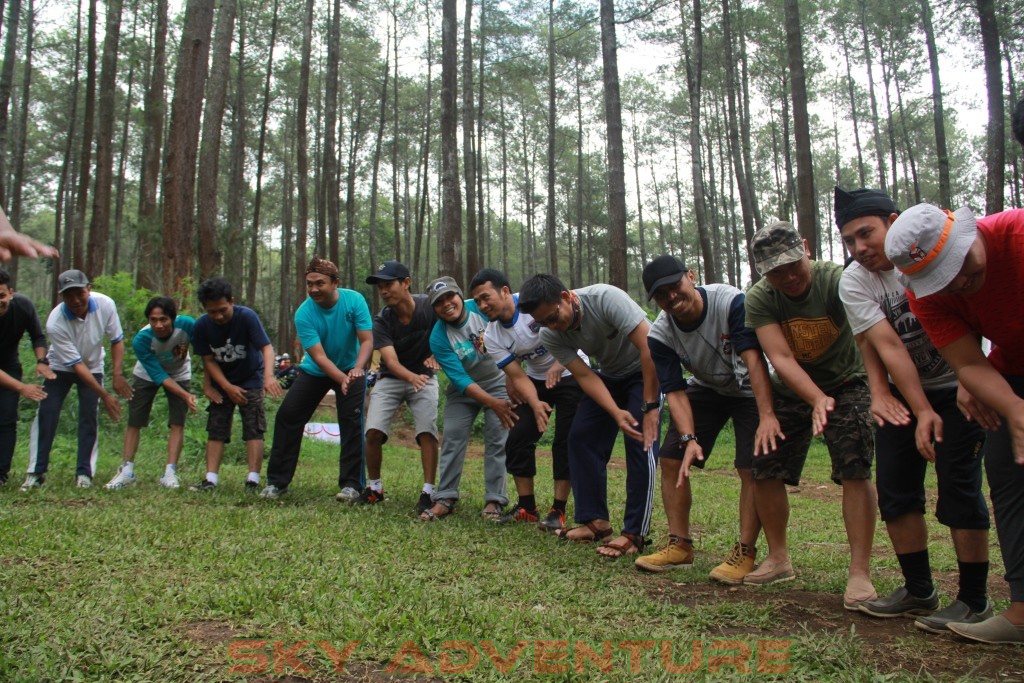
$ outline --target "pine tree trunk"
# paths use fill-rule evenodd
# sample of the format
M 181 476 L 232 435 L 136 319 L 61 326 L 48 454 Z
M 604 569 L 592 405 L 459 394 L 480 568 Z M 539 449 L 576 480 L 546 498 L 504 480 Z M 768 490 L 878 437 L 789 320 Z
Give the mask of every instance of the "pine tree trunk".
M 807 241 L 810 254 L 815 258 L 820 255 L 818 234 L 809 120 L 799 9 L 797 0 L 785 0 L 785 22 L 789 69 L 793 98 L 794 143 L 796 151 L 797 169 L 797 224 L 801 234 Z
M 149 71 L 149 78 L 144 98 L 142 157 L 139 184 L 137 281 L 139 288 L 156 289 L 161 276 L 161 261 L 157 258 L 159 222 L 157 215 L 157 196 L 160 174 L 166 104 L 164 98 L 164 91 L 166 83 L 166 44 L 168 24 L 168 11 L 167 0 L 157 0 L 154 9 L 155 18 L 154 41 Z
M 627 241 L 624 172 L 624 154 L 622 136 L 621 105 L 618 71 L 614 0 L 600 0 L 600 12 L 604 99 L 607 135 L 609 231 L 608 283 L 625 290 L 628 286 L 626 258 Z
M 453 277 L 461 283 L 464 276 L 462 253 L 461 193 L 459 183 L 457 128 L 457 13 L 456 0 L 442 0 L 442 74 L 441 97 L 441 157 L 442 214 L 438 246 L 439 250 L 440 274 Z
M 236 14 L 236 0 L 221 0 L 214 37 L 213 48 L 204 114 L 197 187 L 197 229 L 200 247 L 199 252 L 199 276 L 202 281 L 220 272 L 223 257 L 217 227 L 217 199 L 219 180 L 219 166 L 223 119 L 224 115 L 230 66 L 230 54 Z M 232 193 L 238 192 L 240 188 L 232 187 L 228 189 Z
M 214 0 L 189 0 L 185 10 L 186 22 L 182 32 L 164 163 L 163 182 L 164 209 L 163 214 L 163 288 L 165 293 L 179 292 L 183 279 L 193 274 L 194 252 L 194 228 L 193 224 L 194 194 L 200 122 L 213 23 Z
M 1005 118 L 1002 82 L 999 33 L 995 13 L 994 0 L 975 0 L 979 17 L 986 78 L 986 87 L 988 99 L 988 120 L 986 142 L 986 200 L 985 213 L 989 215 L 1002 211 L 1004 206 L 1005 146 Z

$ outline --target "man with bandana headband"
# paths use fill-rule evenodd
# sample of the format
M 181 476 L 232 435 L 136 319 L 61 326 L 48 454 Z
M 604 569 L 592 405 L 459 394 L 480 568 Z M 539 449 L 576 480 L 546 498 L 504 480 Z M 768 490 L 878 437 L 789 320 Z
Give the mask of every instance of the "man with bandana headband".
M 838 289 L 865 363 L 872 395 L 872 411 L 876 420 L 876 471 L 879 508 L 902 570 L 905 583 L 887 596 L 860 604 L 860 611 L 879 618 L 916 617 L 915 626 L 927 632 L 944 633 L 949 622 L 979 622 L 992 616 L 991 604 L 987 598 L 989 513 L 983 496 L 980 451 L 985 438 L 982 429 L 959 412 L 956 377 L 910 310 L 905 290 L 885 252 L 885 236 L 899 212 L 889 196 L 877 190 L 861 189 L 850 192 L 835 187 L 835 219 L 843 240 L 855 260 L 845 269 Z M 935 462 L 938 485 L 937 519 L 950 530 L 958 561 L 960 584 L 957 600 L 938 612 L 939 597 L 932 582 L 925 517 L 925 489 L 926 461 Z M 971 398 L 963 393 L 962 402 Z
M 335 390 L 337 415 L 341 437 L 337 501 L 353 503 L 358 500 L 365 482 L 362 419 L 365 390 L 365 370 L 370 361 L 373 348 L 372 321 L 366 301 L 357 291 L 339 288 L 338 268 L 330 261 L 315 256 L 307 266 L 305 279 L 308 296 L 294 315 L 297 337 L 307 353 L 298 367 L 299 373 L 278 410 L 267 474 L 268 485 L 260 494 L 263 498 L 277 499 L 286 492 L 295 474 L 305 425 L 329 390 Z

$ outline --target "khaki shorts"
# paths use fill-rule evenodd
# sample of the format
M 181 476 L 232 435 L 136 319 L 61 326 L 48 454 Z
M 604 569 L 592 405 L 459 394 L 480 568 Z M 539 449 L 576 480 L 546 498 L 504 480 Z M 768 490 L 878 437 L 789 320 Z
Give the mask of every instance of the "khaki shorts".
M 147 426 L 155 397 L 162 386 L 133 375 L 132 381 L 133 395 L 128 404 L 128 426 L 140 429 Z M 168 403 L 168 426 L 184 426 L 188 411 L 188 406 L 183 399 L 169 391 L 165 390 Z M 176 383 L 186 391 L 190 391 L 190 380 Z
M 364 434 L 372 429 L 383 433 L 386 443 L 391 424 L 403 402 L 407 404 L 413 417 L 417 440 L 421 434 L 428 434 L 438 439 L 437 420 L 439 392 L 437 377 L 433 377 L 418 391 L 414 391 L 412 384 L 393 377 L 381 377 L 369 393 L 369 402 L 364 429 Z

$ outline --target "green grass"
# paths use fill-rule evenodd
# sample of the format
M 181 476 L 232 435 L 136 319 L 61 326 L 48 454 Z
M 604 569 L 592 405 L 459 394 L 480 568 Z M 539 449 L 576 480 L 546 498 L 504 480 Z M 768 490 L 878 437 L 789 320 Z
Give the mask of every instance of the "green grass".
M 702 641 L 706 653 L 717 638 L 734 638 L 755 647 L 758 638 L 792 639 L 792 671 L 779 680 L 874 680 L 882 677 L 911 678 L 905 672 L 881 670 L 863 657 L 860 637 L 843 629 L 825 632 L 794 623 L 764 598 L 802 589 L 841 595 L 848 555 L 839 508 L 839 489 L 828 481 L 827 455 L 818 443 L 809 459 L 802 493 L 792 494 L 792 554 L 800 579 L 784 587 L 751 592 L 743 599 L 713 599 L 705 576 L 735 542 L 738 479 L 730 475 L 732 439 L 724 434 L 705 472 L 695 477 L 693 522 L 698 553 L 694 570 L 654 577 L 637 573 L 628 562 L 600 561 L 589 545 L 561 543 L 527 526 L 500 527 L 479 518 L 483 492 L 481 460 L 467 460 L 460 506 L 452 517 L 432 524 L 417 522 L 412 512 L 420 487 L 419 452 L 391 445 L 385 448 L 384 477 L 388 501 L 370 508 L 342 506 L 334 501 L 338 447 L 305 440 L 296 478 L 286 499 L 267 502 L 243 491 L 244 451 L 241 441 L 229 444 L 218 492 L 207 494 L 160 489 L 166 434 L 160 415 L 143 435 L 136 486 L 115 493 L 101 489 L 119 465 L 121 428 L 104 421 L 96 489 L 74 489 L 74 403 L 70 400 L 45 487 L 28 495 L 17 492 L 17 475 L 0 492 L 0 611 L 6 618 L 0 637 L 0 680 L 167 681 L 268 680 L 228 672 L 233 663 L 260 663 L 253 654 L 230 658 L 228 644 L 239 639 L 270 641 L 325 640 L 339 650 L 347 641 L 361 641 L 347 666 L 369 680 L 542 680 L 643 681 L 678 680 L 663 670 L 656 650 L 643 655 L 641 673 L 628 674 L 628 652 L 615 649 L 611 672 L 590 663 L 582 674 L 535 674 L 534 640 L 583 641 L 600 654 L 602 643 L 631 639 L 672 642 L 679 662 L 687 661 L 692 641 Z M 407 641 L 414 641 L 435 668 L 447 640 L 490 641 L 503 656 L 520 640 L 531 643 L 511 673 L 500 675 L 486 657 L 473 673 L 445 674 L 434 668 L 427 678 L 379 673 Z M 204 414 L 190 418 L 180 475 L 186 485 L 201 478 Z M 314 670 L 300 677 L 334 681 L 329 660 L 313 645 L 298 657 Z M 609 476 L 613 524 L 621 523 L 624 471 L 614 468 Z M 750 678 L 728 666 L 710 673 L 703 665 L 696 677 L 721 681 Z M 541 462 L 537 499 L 544 506 L 551 498 L 550 464 Z M 956 567 L 948 543 L 935 543 L 932 551 L 935 568 Z M 666 532 L 659 498 L 652 533 L 658 543 Z M 27 445 L 26 423 L 15 459 L 15 473 L 23 469 Z M 892 572 L 875 580 L 880 592 L 897 585 Z M 875 562 L 876 567 L 893 569 L 891 551 Z M 700 607 L 687 606 L 686 597 L 703 590 Z M 874 544 L 889 549 L 881 527 Z M 993 550 L 993 574 L 1002 571 Z M 260 652 L 269 657 L 273 646 L 268 642 Z

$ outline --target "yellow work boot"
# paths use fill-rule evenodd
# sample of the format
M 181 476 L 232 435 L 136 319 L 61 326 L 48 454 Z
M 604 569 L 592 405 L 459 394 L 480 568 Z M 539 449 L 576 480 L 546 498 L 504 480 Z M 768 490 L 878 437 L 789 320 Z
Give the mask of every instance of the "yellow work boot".
M 737 542 L 734 546 L 728 558 L 710 572 L 710 578 L 720 582 L 732 585 L 742 584 L 744 577 L 754 569 L 756 553 L 756 548 Z
M 635 565 L 638 569 L 658 573 L 677 568 L 687 568 L 692 566 L 693 556 L 692 540 L 670 535 L 668 544 L 660 550 L 654 553 L 640 557 L 635 560 Z

